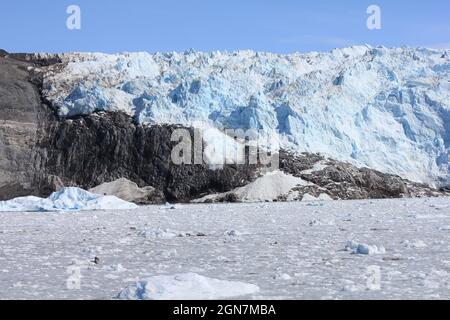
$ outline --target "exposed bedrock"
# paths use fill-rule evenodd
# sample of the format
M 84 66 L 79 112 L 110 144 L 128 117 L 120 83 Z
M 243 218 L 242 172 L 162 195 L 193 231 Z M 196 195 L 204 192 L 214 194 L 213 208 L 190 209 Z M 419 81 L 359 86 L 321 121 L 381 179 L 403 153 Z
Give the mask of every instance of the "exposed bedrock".
M 308 154 L 294 155 L 286 152 L 282 152 L 280 158 L 280 169 L 285 172 L 303 179 L 313 185 L 294 188 L 298 193 L 298 199 L 302 199 L 305 193 L 316 197 L 324 193 L 335 199 L 373 199 L 430 196 L 440 196 L 446 194 L 445 190 L 436 190 L 424 184 L 416 183 L 407 180 L 395 175 L 386 174 L 378 171 L 367 168 L 359 168 L 350 164 L 323 157 L 318 154 Z
M 229 165 L 217 170 L 211 170 L 205 165 L 177 165 L 172 162 L 171 157 L 172 150 L 178 142 L 172 142 L 171 137 L 173 130 L 182 127 L 174 126 L 144 126 L 135 124 L 130 116 L 118 112 L 110 113 L 101 112 L 89 116 L 50 122 L 46 130 L 47 134 L 45 138 L 39 142 L 42 148 L 47 148 L 44 166 L 46 175 L 50 174 L 59 177 L 64 185 L 76 185 L 88 189 L 96 186 L 104 182 L 109 182 L 124 177 L 136 183 L 140 186 L 151 186 L 163 191 L 168 201 L 187 201 L 201 194 L 226 191 L 245 184 L 252 180 L 256 174 L 256 166 L 244 165 Z
M 7 199 L 11 197 L 38 193 L 36 186 L 32 184 L 36 161 L 37 132 L 42 124 L 41 116 L 46 112 L 46 107 L 42 105 L 39 90 L 29 70 L 32 65 L 28 62 L 21 61 L 8 57 L 6 51 L 1 51 L 0 56 L 0 177 L 0 199 Z

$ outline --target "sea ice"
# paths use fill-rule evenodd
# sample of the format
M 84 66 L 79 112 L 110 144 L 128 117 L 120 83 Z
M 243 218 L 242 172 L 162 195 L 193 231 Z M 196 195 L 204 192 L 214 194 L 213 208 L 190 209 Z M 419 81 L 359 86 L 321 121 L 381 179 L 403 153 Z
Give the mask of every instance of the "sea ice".
M 348 241 L 346 245 L 346 250 L 350 251 L 354 254 L 368 255 L 383 254 L 386 252 L 385 248 L 381 246 L 364 244 L 365 243 L 360 243 L 353 241 Z

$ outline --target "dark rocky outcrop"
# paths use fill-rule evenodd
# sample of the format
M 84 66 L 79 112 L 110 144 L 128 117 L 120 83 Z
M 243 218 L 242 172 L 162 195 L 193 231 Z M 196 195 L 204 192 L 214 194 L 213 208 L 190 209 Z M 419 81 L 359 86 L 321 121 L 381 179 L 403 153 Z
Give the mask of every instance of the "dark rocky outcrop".
M 135 183 L 125 178 L 121 178 L 111 182 L 107 182 L 89 190 L 88 191 L 95 194 L 116 196 L 121 199 L 126 201 L 144 205 L 149 204 L 160 203 L 165 201 L 165 197 L 160 190 L 154 188 L 149 186 L 141 188 Z
M 384 173 L 368 168 L 359 168 L 350 164 L 326 158 L 318 154 L 303 154 L 298 156 L 286 152 L 282 152 L 280 158 L 280 168 L 285 172 L 301 178 L 306 181 L 313 183 L 314 186 L 299 187 L 296 189 L 299 193 L 299 199 L 305 194 L 309 194 L 316 197 L 324 193 L 328 194 L 332 199 L 370 199 L 393 198 L 411 197 L 434 196 L 441 196 L 447 194 L 442 190 L 437 190 L 423 184 L 416 183 L 403 179 L 398 176 Z M 315 170 L 313 170 L 314 166 L 320 162 L 320 166 Z
M 74 185 L 86 188 L 94 187 L 106 181 L 113 181 L 119 178 L 124 177 L 136 183 L 140 186 L 151 186 L 163 191 L 168 201 L 187 201 L 201 194 L 227 191 L 247 183 L 256 177 L 256 167 L 244 165 L 235 166 L 230 165 L 218 170 L 211 170 L 205 165 L 175 165 L 171 160 L 171 154 L 173 147 L 179 142 L 171 142 L 172 130 L 183 127 L 164 125 L 144 126 L 133 123 L 131 117 L 122 113 L 108 113 L 102 112 L 87 116 L 49 122 L 45 131 L 46 135 L 39 142 L 41 148 L 47 148 L 45 160 L 43 164 L 46 175 L 58 176 L 64 185 Z

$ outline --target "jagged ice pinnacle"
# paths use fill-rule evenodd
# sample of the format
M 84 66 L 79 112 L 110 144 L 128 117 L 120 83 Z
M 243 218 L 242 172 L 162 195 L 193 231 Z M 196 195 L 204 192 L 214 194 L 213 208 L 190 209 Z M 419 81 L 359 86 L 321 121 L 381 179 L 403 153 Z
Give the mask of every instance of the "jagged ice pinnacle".
M 86 114 L 101 110 L 125 112 L 141 123 L 155 124 L 160 123 L 180 124 L 189 126 L 201 124 L 227 128 L 259 129 L 268 135 L 278 137 L 282 147 L 297 152 L 319 152 L 337 159 L 395 174 L 417 181 L 438 185 L 449 185 L 450 111 L 450 51 L 442 50 L 358 46 L 325 53 L 294 54 L 284 55 L 249 51 L 204 53 L 191 51 L 183 53 L 127 53 L 112 55 L 93 53 L 76 53 L 60 55 L 64 66 L 51 66 L 44 70 L 44 95 L 57 107 L 60 116 L 72 116 Z

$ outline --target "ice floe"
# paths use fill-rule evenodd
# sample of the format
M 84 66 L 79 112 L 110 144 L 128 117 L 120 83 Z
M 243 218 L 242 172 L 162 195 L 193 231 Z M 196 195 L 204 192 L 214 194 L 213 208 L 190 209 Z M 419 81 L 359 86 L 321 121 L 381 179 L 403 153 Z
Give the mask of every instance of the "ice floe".
M 255 285 L 241 282 L 221 280 L 205 277 L 195 273 L 184 273 L 186 274 L 167 275 L 153 276 L 130 285 L 121 291 L 117 296 L 118 299 L 131 300 L 182 300 L 186 299 L 193 300 L 209 300 L 245 296 L 259 292 L 259 287 Z
M 82 189 L 74 187 L 66 187 L 52 194 L 47 198 L 41 198 L 33 196 L 22 197 L 0 202 L 0 212 L 34 212 L 57 211 L 75 211 L 98 210 L 125 210 L 138 208 L 138 206 L 132 203 L 120 199 L 114 196 L 103 196 L 91 193 Z
M 363 244 L 365 243 L 360 243 L 353 241 L 348 241 L 345 247 L 347 251 L 351 251 L 354 254 L 369 255 L 382 254 L 386 253 L 386 249 L 382 246 Z

